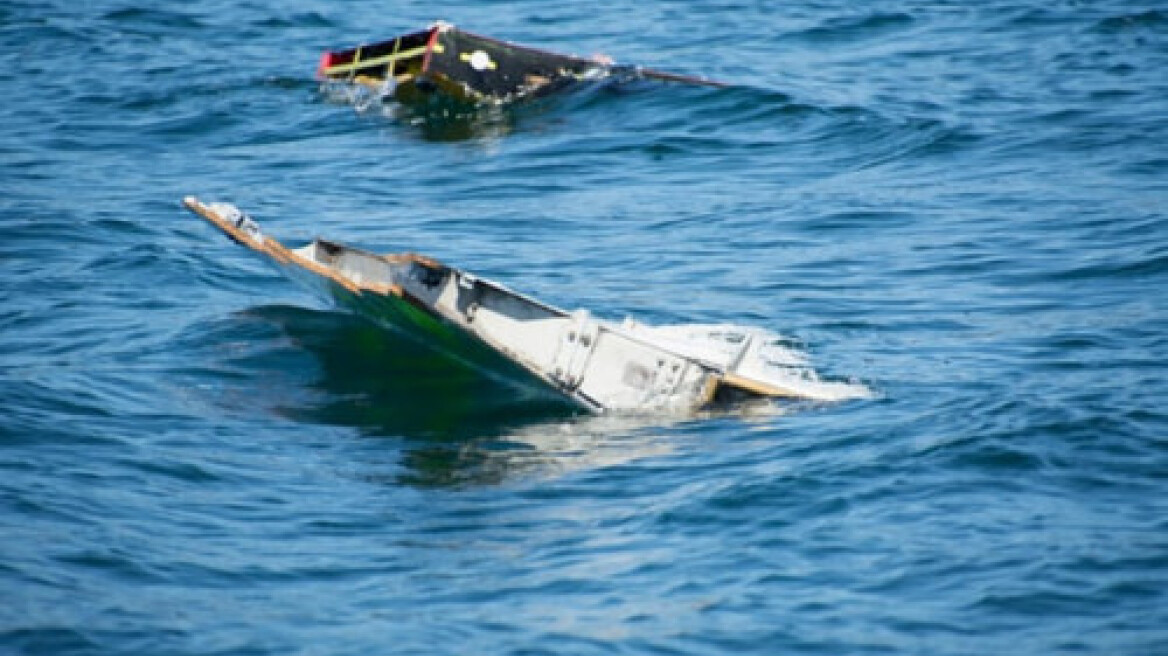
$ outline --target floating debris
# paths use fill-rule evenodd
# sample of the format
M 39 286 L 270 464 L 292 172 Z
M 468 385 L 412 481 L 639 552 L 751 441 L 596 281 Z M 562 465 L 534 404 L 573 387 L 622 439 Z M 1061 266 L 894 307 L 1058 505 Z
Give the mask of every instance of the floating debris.
M 525 47 L 463 31 L 439 20 L 426 30 L 403 35 L 386 41 L 322 54 L 317 75 L 325 81 L 361 84 L 383 98 L 391 98 L 403 104 L 417 104 L 438 95 L 465 103 L 506 102 L 546 94 L 582 81 L 599 79 L 615 73 L 681 83 L 720 87 L 726 84 L 702 78 L 631 66 L 620 66 L 604 55 L 585 58 Z
M 614 323 L 594 317 L 587 310 L 565 311 L 518 293 L 500 284 L 418 254 L 378 255 L 319 238 L 295 250 L 264 234 L 258 224 L 235 206 L 221 203 L 206 204 L 190 196 L 183 203 L 236 242 L 268 258 L 286 274 L 339 305 L 408 336 L 497 379 L 541 391 L 592 412 L 664 410 L 692 411 L 715 405 L 770 398 L 825 400 L 862 396 L 863 389 L 850 384 L 822 382 L 807 373 L 800 360 L 765 333 L 727 326 L 651 327 L 629 320 Z

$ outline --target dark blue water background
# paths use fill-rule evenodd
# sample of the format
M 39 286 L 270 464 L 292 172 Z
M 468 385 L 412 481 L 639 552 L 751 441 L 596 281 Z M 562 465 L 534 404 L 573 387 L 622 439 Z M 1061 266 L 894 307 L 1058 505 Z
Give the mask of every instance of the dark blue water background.
M 1168 310 L 1168 9 L 1154 1 L 598 2 L 156 2 L 3 0 L 0 20 L 0 652 L 38 654 L 1168 654 Z M 184 194 L 239 203 L 282 239 L 325 236 L 377 250 L 425 252 L 555 303 L 659 323 L 722 322 L 763 327 L 790 337 L 826 379 L 861 381 L 875 397 L 768 413 L 684 419 L 570 417 L 523 406 L 476 378 L 354 317 L 329 311 L 178 206 Z M 599 88 L 460 124 L 391 117 L 324 98 L 312 76 L 320 52 L 421 28 L 437 17 L 509 40 L 730 80 L 729 90 L 639 83 Z

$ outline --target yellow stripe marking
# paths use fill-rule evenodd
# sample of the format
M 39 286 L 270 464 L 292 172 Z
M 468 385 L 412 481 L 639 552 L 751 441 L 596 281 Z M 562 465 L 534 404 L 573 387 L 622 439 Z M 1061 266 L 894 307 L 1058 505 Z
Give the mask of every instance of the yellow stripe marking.
M 365 68 L 394 62 L 424 54 L 426 50 L 425 46 L 419 47 L 380 57 L 359 61 L 355 60 L 351 63 L 335 65 L 324 69 L 325 75 L 331 75 L 351 72 Z M 444 52 L 444 47 L 436 43 L 432 51 L 440 54 Z

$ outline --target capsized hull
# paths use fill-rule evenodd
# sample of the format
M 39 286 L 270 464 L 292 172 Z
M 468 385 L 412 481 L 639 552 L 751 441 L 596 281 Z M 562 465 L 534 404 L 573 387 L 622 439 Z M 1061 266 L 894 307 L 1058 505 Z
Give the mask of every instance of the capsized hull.
M 293 250 L 263 233 L 251 218 L 230 204 L 207 204 L 188 196 L 183 204 L 240 244 L 273 262 L 287 275 L 338 305 L 422 342 L 492 377 L 552 395 L 589 411 L 697 410 L 718 401 L 755 397 L 804 398 L 804 394 L 752 375 L 740 366 L 754 345 L 748 338 L 736 352 L 721 354 L 686 352 L 684 345 L 658 338 L 636 324 L 603 321 L 582 310 L 568 312 L 523 295 L 500 284 L 417 254 L 379 255 L 320 239 Z

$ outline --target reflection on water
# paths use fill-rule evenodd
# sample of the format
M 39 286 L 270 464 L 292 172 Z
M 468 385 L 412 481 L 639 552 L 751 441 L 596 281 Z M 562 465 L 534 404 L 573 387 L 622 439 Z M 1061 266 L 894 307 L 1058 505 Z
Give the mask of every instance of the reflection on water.
M 414 440 L 403 457 L 404 472 L 394 478 L 394 482 L 423 487 L 462 487 L 500 484 L 511 480 L 552 478 L 578 471 L 617 466 L 648 458 L 666 456 L 684 447 L 689 441 L 687 427 L 720 416 L 732 416 L 748 430 L 753 426 L 769 426 L 773 418 L 786 414 L 788 408 L 769 401 L 761 400 L 745 405 L 696 413 L 672 414 L 653 413 L 631 414 L 583 415 L 558 419 L 550 418 L 516 426 L 491 436 L 460 441 Z
M 432 487 L 493 485 L 516 479 L 554 477 L 575 471 L 623 464 L 638 459 L 669 454 L 678 444 L 664 429 L 669 420 L 660 418 L 615 416 L 580 416 L 561 420 L 550 420 L 517 427 L 493 437 L 470 440 L 462 443 L 434 442 L 413 445 L 404 456 L 405 472 L 396 478 L 398 482 L 418 486 Z
M 405 104 L 398 102 L 379 88 L 367 85 L 338 82 L 324 82 L 320 88 L 322 96 L 326 101 L 350 105 L 361 115 L 383 118 L 395 123 L 415 128 L 424 140 L 442 142 L 501 139 L 513 133 L 521 121 L 545 113 L 557 103 L 566 102 L 582 103 L 598 94 L 619 93 L 643 79 L 627 72 L 580 81 L 558 90 L 555 94 L 506 103 L 469 103 L 438 94 L 431 95 L 424 102 Z

